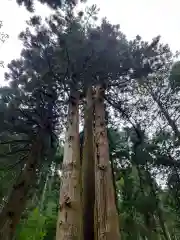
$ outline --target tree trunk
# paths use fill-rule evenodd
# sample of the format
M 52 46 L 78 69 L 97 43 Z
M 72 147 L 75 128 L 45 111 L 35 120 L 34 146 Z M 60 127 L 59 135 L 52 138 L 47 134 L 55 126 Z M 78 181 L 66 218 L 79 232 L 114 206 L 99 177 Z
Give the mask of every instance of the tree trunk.
M 82 164 L 82 192 L 83 214 L 83 239 L 88 240 L 93 240 L 94 238 L 94 213 L 95 191 L 95 181 L 94 160 L 94 136 L 93 138 L 94 133 L 93 129 L 94 117 L 94 112 L 92 96 L 92 88 L 87 89 L 86 108 L 85 113 L 84 134 L 83 159 Z
M 43 211 L 45 198 L 46 196 L 47 186 L 49 178 L 49 170 L 47 174 L 46 173 L 46 177 L 45 184 L 44 185 L 42 194 L 39 207 L 41 213 Z
M 110 160 L 110 164 L 112 176 L 112 180 L 114 189 L 114 195 L 116 207 L 118 214 L 120 211 L 118 203 L 118 197 L 117 190 L 116 181 L 115 174 L 114 165 L 113 158 L 112 160 L 110 155 L 109 154 Z
M 179 143 L 180 143 L 180 132 L 175 122 L 171 117 L 168 112 L 164 107 L 162 103 L 153 92 L 154 91 L 150 90 L 150 93 L 153 99 L 157 104 L 163 114 L 166 119 L 168 123 L 172 129 L 174 133 L 177 138 Z
M 0 214 L 0 240 L 11 240 L 13 237 L 15 233 L 16 227 L 20 220 L 22 212 L 24 211 L 28 197 L 29 192 L 36 178 L 36 170 L 39 165 L 42 154 L 43 146 L 41 141 L 39 136 L 33 144 L 26 163 L 24 168 L 19 176 L 19 177 L 13 187 L 13 189 L 10 195 L 7 203 Z
M 144 223 L 146 227 L 148 240 L 157 240 L 158 236 L 158 234 L 156 232 L 156 228 L 155 230 L 156 222 L 155 224 L 153 213 L 148 211 L 148 209 L 143 215 L 144 219 Z M 134 160 L 138 174 L 139 179 L 140 189 L 142 196 L 146 197 L 144 186 L 144 181 L 143 176 L 144 168 L 142 169 L 139 164 L 135 163 L 137 162 L 135 161 Z M 136 158 L 136 149 L 134 149 L 135 155 Z M 143 172 L 141 171 L 143 170 Z
M 107 136 L 107 132 L 105 118 L 104 93 L 104 89 L 98 86 L 96 90 L 95 109 L 95 228 L 96 240 L 120 240 L 119 222 L 117 210 L 115 202 L 114 187 L 113 188 L 112 174 L 109 159 L 109 146 Z
M 81 193 L 81 189 L 80 158 L 80 153 L 79 130 L 79 112 L 78 107 L 79 101 L 78 94 L 74 92 L 71 95 L 69 101 L 69 106 L 67 130 L 65 138 L 64 152 L 64 156 L 62 170 L 62 183 L 60 193 L 59 214 L 57 223 L 56 240 L 82 240 L 82 228 Z
M 156 210 L 158 215 L 160 227 L 161 227 L 164 237 L 167 240 L 171 240 L 171 237 L 167 228 L 166 224 L 164 220 L 163 212 L 160 204 L 161 203 L 159 199 L 158 194 L 155 192 L 158 192 L 158 190 L 156 186 L 156 185 L 153 184 L 153 181 L 150 173 L 147 169 L 146 173 L 149 180 L 150 185 L 152 194 L 153 195 L 156 202 L 156 206 L 157 210 Z

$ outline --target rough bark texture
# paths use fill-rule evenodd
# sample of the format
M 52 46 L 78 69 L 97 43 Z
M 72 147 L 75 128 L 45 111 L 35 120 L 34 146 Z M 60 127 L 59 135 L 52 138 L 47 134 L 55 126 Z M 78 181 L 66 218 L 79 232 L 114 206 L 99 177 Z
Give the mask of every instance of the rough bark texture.
M 29 191 L 34 183 L 36 178 L 36 170 L 39 165 L 40 160 L 42 155 L 42 146 L 41 141 L 37 139 L 32 146 L 31 150 L 28 157 L 26 164 L 19 177 L 13 187 L 13 189 L 10 195 L 7 203 L 0 214 L 0 240 L 9 240 L 13 239 L 15 233 L 16 227 L 20 220 L 22 212 L 24 211 L 28 197 Z
M 106 126 L 105 119 L 104 93 L 104 91 L 102 88 L 98 87 L 96 91 L 95 108 L 95 230 L 96 234 L 95 239 L 98 240 L 119 240 L 120 238 L 118 215 L 115 202 L 114 190 L 113 186 L 112 175 L 109 159 L 109 147 L 108 143 Z
M 83 151 L 82 172 L 82 192 L 83 214 L 83 239 L 88 240 L 94 240 L 94 212 L 95 192 L 95 181 L 94 160 L 94 149 L 93 145 L 94 139 L 93 135 L 94 131 L 93 130 L 94 116 L 92 94 L 92 90 L 90 87 L 87 92 L 85 116 L 84 131 L 84 142 Z
M 156 185 L 153 184 L 153 180 L 149 171 L 146 171 L 147 176 L 150 184 L 152 196 L 154 196 L 154 197 L 156 204 L 157 213 L 159 220 L 159 224 L 162 230 L 164 237 L 165 240 L 171 240 L 171 238 L 167 227 L 164 219 L 162 208 L 160 203 L 161 203 L 159 199 L 157 194 L 158 190 L 156 186 Z
M 79 99 L 76 92 L 70 96 L 68 119 L 67 130 L 65 139 L 63 164 L 62 171 L 63 171 L 62 176 L 62 183 L 60 192 L 59 213 L 57 224 L 56 240 L 82 240 L 82 217 L 81 190 L 81 186 L 80 181 L 81 183 L 80 166 L 80 154 L 79 131 L 79 112 L 78 107 Z

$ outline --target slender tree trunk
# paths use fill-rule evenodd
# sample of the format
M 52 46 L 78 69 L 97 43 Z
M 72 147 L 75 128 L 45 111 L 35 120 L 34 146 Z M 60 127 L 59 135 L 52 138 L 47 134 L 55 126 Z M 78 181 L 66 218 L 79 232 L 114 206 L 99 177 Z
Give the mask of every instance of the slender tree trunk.
M 42 194 L 39 207 L 40 209 L 40 211 L 42 211 L 44 207 L 44 203 L 47 189 L 47 186 L 49 178 L 49 170 L 47 174 L 46 173 L 46 177 L 45 184 L 44 185 Z
M 96 93 L 95 106 L 95 231 L 96 235 L 95 240 L 120 240 L 119 222 L 117 210 L 115 202 L 114 188 L 113 186 L 112 175 L 109 158 L 109 147 L 108 143 L 106 126 L 105 117 L 104 94 L 104 89 L 97 87 Z
M 160 205 L 160 201 L 158 196 L 156 192 L 158 189 L 154 186 L 152 178 L 150 173 L 147 169 L 146 173 L 149 180 L 150 185 L 152 194 L 154 196 L 156 203 L 157 212 L 159 220 L 159 223 L 163 233 L 165 239 L 167 240 L 171 240 L 171 237 L 167 228 L 166 223 L 165 223 L 163 214 L 162 209 Z
M 13 237 L 15 233 L 16 227 L 20 220 L 22 212 L 24 211 L 28 197 L 29 192 L 36 179 L 36 169 L 38 168 L 42 155 L 43 146 L 41 141 L 39 137 L 38 137 L 36 141 L 35 140 L 33 144 L 26 163 L 24 168 L 19 176 L 19 177 L 13 187 L 13 189 L 8 199 L 7 203 L 0 214 L 0 240 L 11 240 Z
M 40 172 L 39 174 L 39 178 L 38 176 L 37 179 L 36 183 L 37 183 L 35 186 L 36 190 L 35 190 L 33 194 L 32 192 L 32 198 L 31 202 L 32 206 L 35 206 L 37 203 L 38 198 L 37 195 L 37 185 L 38 187 L 41 181 L 42 176 L 42 172 Z
M 120 210 L 118 204 L 118 200 L 117 189 L 116 182 L 115 173 L 113 159 L 112 160 L 110 155 L 110 164 L 111 168 L 112 178 L 114 190 L 114 194 L 116 206 L 117 211 L 119 214 Z
M 86 240 L 94 240 L 94 212 L 95 192 L 95 181 L 94 160 L 94 136 L 93 138 L 94 133 L 93 129 L 94 125 L 94 111 L 92 95 L 92 88 L 87 89 L 86 107 L 85 114 L 84 135 L 83 157 L 82 166 L 82 192 L 83 214 L 83 239 Z
M 172 129 L 180 144 L 180 132 L 175 122 L 171 117 L 168 112 L 164 107 L 162 103 L 152 91 L 150 89 L 150 93 L 153 99 L 157 104 L 163 114 L 166 119 L 168 123 Z
M 57 224 L 56 240 L 82 240 L 82 214 L 81 207 L 82 209 L 81 202 L 81 187 L 80 158 L 80 153 L 79 130 L 79 112 L 78 108 L 79 102 L 78 94 L 76 92 L 72 92 L 69 101 L 68 121 L 64 149 L 64 155 L 62 171 L 62 183 L 60 193 L 59 214 Z
M 157 239 L 157 236 L 155 236 L 155 223 L 153 218 L 154 218 L 153 214 L 151 213 L 147 210 L 143 215 L 144 215 L 144 221 L 146 228 L 148 236 L 148 240 L 153 240 Z M 144 197 L 146 196 L 144 188 L 144 184 L 143 175 L 141 167 L 137 164 L 135 163 L 138 174 L 140 186 L 141 193 Z M 136 154 L 136 150 L 134 150 L 135 152 Z M 143 170 L 144 172 L 144 169 Z

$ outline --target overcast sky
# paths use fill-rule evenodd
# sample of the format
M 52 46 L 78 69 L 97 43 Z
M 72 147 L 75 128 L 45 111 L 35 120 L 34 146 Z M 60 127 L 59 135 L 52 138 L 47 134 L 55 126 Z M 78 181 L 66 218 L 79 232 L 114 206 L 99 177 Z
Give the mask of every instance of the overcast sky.
M 106 16 L 110 22 L 120 24 L 121 29 L 128 39 L 134 38 L 138 34 L 142 36 L 144 40 L 150 41 L 154 36 L 160 35 L 162 36 L 161 41 L 168 43 L 173 51 L 180 50 L 180 13 L 179 15 L 180 4 L 179 0 L 116 0 L 89 0 L 87 5 L 95 3 L 100 7 L 100 17 Z M 0 7 L 0 20 L 2 20 L 4 25 L 2 29 L 5 33 L 9 34 L 9 38 L 5 43 L 0 46 L 0 60 L 3 60 L 7 64 L 10 60 L 18 57 L 22 46 L 18 39 L 18 35 L 26 26 L 26 20 L 29 20 L 30 14 L 22 7 L 18 7 L 14 0 L 1 0 Z M 45 7 L 43 7 L 38 4 L 36 9 L 38 14 L 42 16 L 48 16 L 49 10 Z M 4 70 L 0 68 L 0 83 L 3 83 Z

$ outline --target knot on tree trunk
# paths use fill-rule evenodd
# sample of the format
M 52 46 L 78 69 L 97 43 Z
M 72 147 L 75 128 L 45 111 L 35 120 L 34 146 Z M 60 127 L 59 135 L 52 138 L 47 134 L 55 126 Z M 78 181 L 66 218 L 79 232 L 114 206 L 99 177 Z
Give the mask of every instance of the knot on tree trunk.
M 25 181 L 23 179 L 22 181 L 14 185 L 13 187 L 15 190 L 24 186 L 25 185 Z
M 71 200 L 69 196 L 67 195 L 69 194 L 64 194 L 64 205 L 68 207 L 71 207 Z
M 103 164 L 99 164 L 98 167 L 100 170 L 105 171 L 107 170 L 107 166 Z

